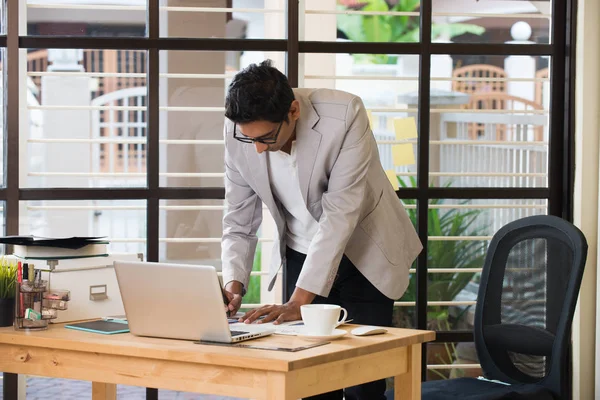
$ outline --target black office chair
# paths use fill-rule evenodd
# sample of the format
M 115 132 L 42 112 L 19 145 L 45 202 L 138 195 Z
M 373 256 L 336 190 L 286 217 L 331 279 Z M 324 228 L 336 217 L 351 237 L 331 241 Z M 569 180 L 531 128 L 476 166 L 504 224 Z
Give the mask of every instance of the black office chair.
M 587 255 L 587 242 L 581 231 L 569 222 L 554 216 L 543 215 L 523 218 L 508 224 L 499 230 L 491 240 L 482 272 L 475 313 L 474 340 L 479 360 L 486 380 L 466 378 L 424 382 L 422 386 L 422 399 L 433 400 L 459 399 L 463 400 L 491 399 L 571 399 L 569 354 L 571 326 Z M 388 398 L 393 400 L 393 392 L 388 392 Z

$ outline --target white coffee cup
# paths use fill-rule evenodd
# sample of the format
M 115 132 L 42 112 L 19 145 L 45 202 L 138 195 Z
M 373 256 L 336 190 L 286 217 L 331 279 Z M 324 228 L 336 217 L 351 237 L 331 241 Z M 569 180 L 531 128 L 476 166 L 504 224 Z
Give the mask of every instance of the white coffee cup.
M 336 327 L 342 324 L 346 321 L 348 315 L 347 310 L 337 305 L 325 304 L 310 304 L 301 306 L 301 315 L 308 335 L 317 335 L 321 336 L 331 335 Z M 343 316 L 340 321 L 340 311 L 343 311 Z

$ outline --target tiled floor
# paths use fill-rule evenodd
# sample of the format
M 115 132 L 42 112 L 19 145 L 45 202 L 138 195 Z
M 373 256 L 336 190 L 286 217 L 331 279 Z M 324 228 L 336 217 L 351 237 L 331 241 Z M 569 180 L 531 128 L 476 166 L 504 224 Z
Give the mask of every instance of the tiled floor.
M 44 378 L 36 377 L 27 377 L 27 400 L 43 400 L 47 399 L 58 400 L 82 400 L 91 399 L 91 383 L 83 381 Z M 208 395 L 202 395 L 179 392 L 164 390 L 159 390 L 159 400 L 240 400 L 236 398 Z M 145 400 L 145 388 L 119 385 L 117 389 L 117 398 L 125 400 Z M 0 399 L 2 399 L 2 392 L 0 389 Z

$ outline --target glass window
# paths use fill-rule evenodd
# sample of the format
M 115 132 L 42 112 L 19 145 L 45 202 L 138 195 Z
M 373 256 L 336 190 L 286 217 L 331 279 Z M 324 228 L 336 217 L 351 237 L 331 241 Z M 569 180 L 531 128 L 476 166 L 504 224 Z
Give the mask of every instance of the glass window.
M 177 0 L 162 0 L 160 10 L 160 37 L 200 38 L 262 39 L 281 39 L 286 37 L 287 1 L 273 0 L 238 0 L 217 2 L 201 1 L 188 2 Z
M 548 61 L 546 57 L 521 56 L 500 57 L 496 56 L 444 55 L 434 55 L 431 62 L 430 133 L 429 161 L 431 186 L 469 187 L 548 187 L 548 151 L 550 86 L 548 76 Z
M 60 0 L 24 0 L 27 5 L 19 10 L 22 23 L 26 22 L 28 35 L 92 36 L 97 37 L 107 36 L 112 37 L 127 37 L 146 36 L 146 30 L 147 0 L 133 0 L 114 2 L 79 0 L 64 1 Z
M 146 260 L 146 200 L 90 200 L 88 201 L 22 201 L 20 207 L 20 234 L 44 237 L 99 236 L 105 236 L 110 243 L 107 250 L 111 253 L 143 253 Z
M 367 1 L 359 1 L 309 0 L 305 2 L 304 21 L 305 26 L 303 40 L 315 41 L 391 42 L 419 42 L 420 0 L 396 1 L 375 0 Z
M 6 232 L 6 221 L 5 202 L 3 201 L 1 202 L 0 203 L 0 234 L 5 236 Z M 0 244 L 0 251 L 2 254 L 6 254 L 5 244 Z
M 27 124 L 20 127 L 20 134 L 28 144 L 21 149 L 22 167 L 26 172 L 26 182 L 21 182 L 28 187 L 139 187 L 146 185 L 146 108 L 147 90 L 146 86 L 147 52 L 143 50 L 44 49 L 28 49 L 27 54 L 27 75 L 22 78 L 21 84 L 27 87 Z
M 5 187 L 5 163 L 4 161 L 5 153 L 4 149 L 6 144 L 5 141 L 6 134 L 5 125 L 5 120 L 4 115 L 6 115 L 5 97 L 3 94 L 0 98 L 0 187 Z M 0 88 L 4 89 L 6 86 L 6 70 L 5 66 L 6 58 L 6 48 L 0 48 Z
M 383 167 L 402 201 L 414 226 L 426 226 L 427 253 L 411 266 L 408 290 L 395 302 L 393 326 L 449 331 L 442 340 L 472 340 L 457 331 L 471 331 L 479 276 L 491 236 L 505 224 L 527 215 L 548 214 L 551 197 L 572 187 L 569 164 L 549 182 L 549 164 L 570 160 L 570 127 L 557 126 L 550 136 L 550 112 L 572 115 L 570 102 L 550 101 L 550 80 L 570 82 L 568 59 L 573 56 L 572 46 L 567 46 L 564 59 L 553 59 L 556 66 L 551 72 L 549 54 L 564 54 L 553 38 L 572 37 L 573 15 L 565 23 L 567 33 L 552 28 L 553 1 L 490 0 L 432 1 L 431 37 L 422 42 L 420 28 L 428 19 L 420 0 L 307 0 L 295 3 L 284 0 L 231 0 L 209 1 L 165 0 L 24 0 L 15 15 L 19 28 L 19 49 L 18 68 L 6 69 L 6 49 L 0 47 L 0 114 L 0 219 L 8 234 L 31 234 L 43 236 L 108 236 L 111 252 L 150 253 L 151 260 L 214 265 L 221 272 L 224 161 L 223 134 L 225 96 L 233 75 L 250 64 L 269 59 L 300 88 L 331 88 L 354 93 L 364 101 Z M 282 301 L 282 278 L 270 293 L 266 280 L 275 230 L 271 216 L 264 212 L 245 308 Z M 430 358 L 422 363 L 429 380 L 481 373 L 470 342 L 428 344 Z M 6 131 L 6 98 L 18 106 L 19 168 L 7 168 L 6 151 L 14 145 Z M 159 37 L 148 40 L 149 5 L 158 6 L 156 19 Z M 148 136 L 157 132 L 158 143 L 156 165 L 148 165 Z M 427 284 L 427 301 L 417 301 L 417 263 Z M 17 43 L 6 37 L 5 1 L 0 6 L 0 36 L 11 46 Z M 536 53 L 547 50 L 546 55 L 509 55 L 517 43 Z M 158 94 L 158 115 L 149 115 L 148 94 Z M 505 191 L 510 199 L 495 199 L 494 188 Z M 19 90 L 8 93 L 8 82 L 18 82 Z M 299 43 L 285 40 L 297 29 Z M 539 196 L 535 199 L 518 199 L 524 192 Z M 158 72 L 158 79 L 150 82 L 148 72 Z M 417 208 L 429 204 L 427 213 L 417 213 Z M 446 54 L 435 54 L 451 42 Z M 418 110 L 425 99 L 430 110 Z M 158 126 L 148 128 L 149 121 L 158 121 Z M 427 131 L 429 142 L 419 141 Z M 420 160 L 429 168 L 418 169 Z M 18 181 L 18 188 L 5 184 Z
M 499 0 L 488 1 L 466 0 L 461 2 L 433 1 L 432 34 L 432 42 L 442 42 L 451 41 L 457 43 L 486 43 L 549 44 L 550 40 L 553 0 L 541 2 L 514 0 Z

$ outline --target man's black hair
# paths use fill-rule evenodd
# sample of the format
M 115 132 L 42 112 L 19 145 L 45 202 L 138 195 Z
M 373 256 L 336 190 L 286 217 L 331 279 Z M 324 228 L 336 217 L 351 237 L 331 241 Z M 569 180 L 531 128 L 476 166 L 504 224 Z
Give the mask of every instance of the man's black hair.
M 273 66 L 269 59 L 259 64 L 252 64 L 237 74 L 233 79 L 229 87 L 225 104 L 225 116 L 232 121 L 239 124 L 260 121 L 267 121 L 278 123 L 284 121 L 288 122 L 288 114 L 291 104 L 295 98 L 287 77 Z

